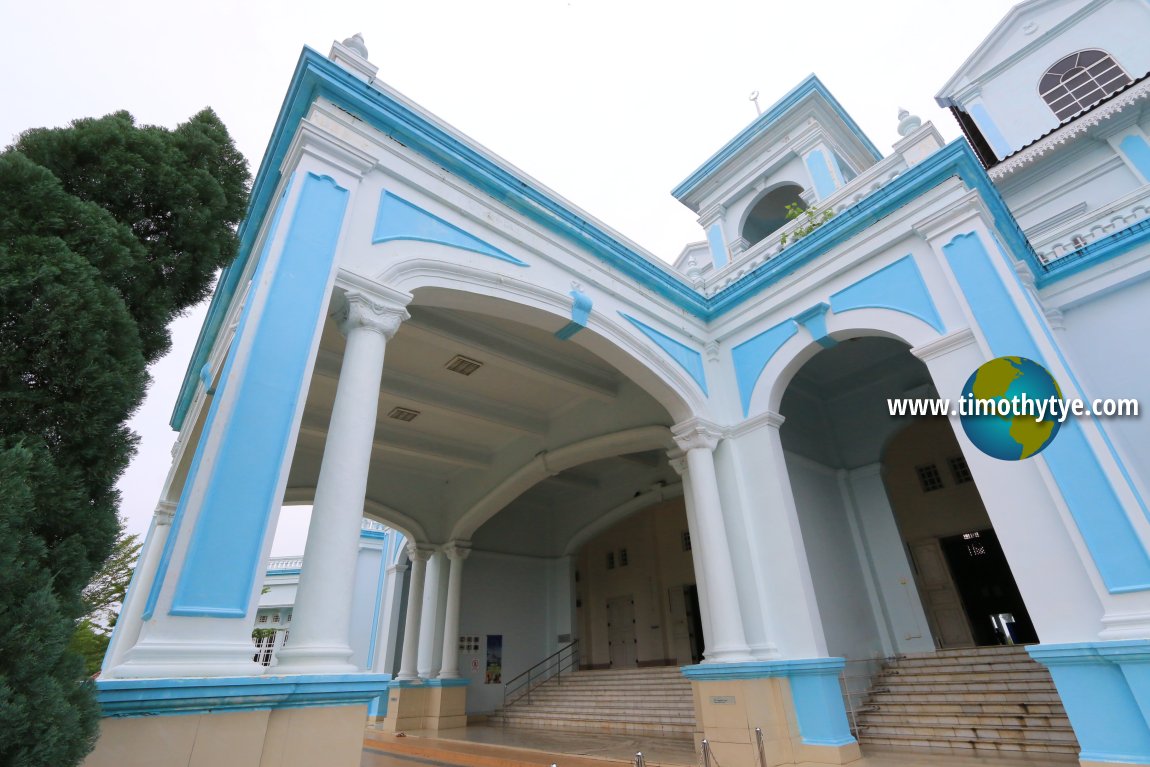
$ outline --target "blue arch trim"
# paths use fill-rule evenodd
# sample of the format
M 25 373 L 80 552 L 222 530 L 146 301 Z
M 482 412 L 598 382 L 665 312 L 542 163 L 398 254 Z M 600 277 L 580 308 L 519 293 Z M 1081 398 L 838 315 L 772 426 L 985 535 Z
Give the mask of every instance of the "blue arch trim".
M 553 335 L 562 340 L 568 340 L 587 325 L 593 304 L 592 299 L 576 288 L 569 292 L 573 300 L 571 321 Z
M 798 333 L 798 323 L 789 319 L 732 348 L 732 357 L 744 415 L 748 414 L 752 394 L 758 379 L 774 354 L 791 338 Z
M 945 332 L 945 328 L 913 256 L 908 255 L 877 271 L 850 286 L 831 295 L 830 300 L 831 309 L 836 313 L 865 308 L 887 309 L 910 315 L 925 322 L 940 333 Z
M 624 313 L 619 313 L 664 351 L 689 374 L 698 385 L 705 395 L 709 396 L 702 357 L 699 352 L 660 332 Z
M 1079 425 L 1071 418 L 1063 423 L 1058 435 L 1042 454 L 1076 523 L 1106 587 L 1112 594 L 1150 589 L 1150 560 L 1108 478 Z M 1023 356 L 1047 365 L 1019 311 L 998 274 L 982 241 L 975 232 L 958 235 L 943 247 L 944 254 L 994 356 Z
M 373 244 L 396 240 L 410 240 L 442 244 L 477 253 L 525 267 L 529 265 L 437 216 L 386 190 L 381 193 L 372 240 Z

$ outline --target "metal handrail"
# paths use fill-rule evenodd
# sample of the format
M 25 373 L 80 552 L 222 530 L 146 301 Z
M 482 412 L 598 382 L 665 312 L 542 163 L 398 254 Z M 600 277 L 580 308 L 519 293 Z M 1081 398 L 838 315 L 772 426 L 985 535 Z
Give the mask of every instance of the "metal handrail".
M 865 659 L 847 660 L 840 674 L 840 682 L 850 729 L 855 736 L 859 736 L 858 714 L 865 710 L 866 700 L 877 691 L 873 683 L 889 665 L 897 661 L 899 656 Z M 852 680 L 865 680 L 861 688 L 852 689 Z M 863 668 L 862 673 L 848 673 L 848 668 L 852 671 Z
M 560 685 L 565 661 L 568 666 L 568 673 L 577 667 L 578 655 L 575 649 L 580 641 L 576 639 L 507 682 L 504 686 L 504 707 L 517 702 L 526 695 L 529 704 L 531 691 L 554 676 Z M 564 653 L 569 653 L 567 659 L 563 658 Z

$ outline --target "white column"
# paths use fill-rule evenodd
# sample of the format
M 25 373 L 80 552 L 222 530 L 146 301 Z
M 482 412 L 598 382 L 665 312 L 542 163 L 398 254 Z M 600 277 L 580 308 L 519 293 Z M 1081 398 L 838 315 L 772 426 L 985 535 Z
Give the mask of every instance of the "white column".
M 353 652 L 349 644 L 351 605 L 364 504 L 375 431 L 377 405 L 386 344 L 409 314 L 402 306 L 383 304 L 364 294 L 348 292 L 346 316 L 340 324 L 347 340 L 320 471 L 293 615 L 291 644 L 278 654 L 280 669 L 288 673 L 309 672 L 345 673 L 358 670 L 349 660 Z
M 438 676 L 442 679 L 460 678 L 458 648 L 463 563 L 470 551 L 468 543 L 455 542 L 444 550 L 449 562 L 449 569 L 442 653 L 442 665 Z
M 104 672 L 121 664 L 125 655 L 138 641 L 142 626 L 142 616 L 146 599 L 154 581 L 160 558 L 170 532 L 172 520 L 176 509 L 176 503 L 162 499 L 155 509 L 152 524 L 144 544 L 107 651 L 102 666 Z
M 710 602 L 709 610 L 713 636 L 707 638 L 705 655 L 708 662 L 739 662 L 751 660 L 741 620 L 735 579 L 721 505 L 713 455 L 721 434 L 717 428 L 699 419 L 693 419 L 672 428 L 677 445 L 684 451 L 690 476 L 690 494 L 687 498 L 688 510 L 694 512 L 696 519 L 695 532 L 698 537 L 699 558 L 706 575 L 706 595 Z
M 439 668 L 439 652 L 441 648 L 442 639 L 438 632 L 442 627 L 445 582 L 446 558 L 441 551 L 436 551 L 431 555 L 426 568 L 421 617 L 417 667 L 419 677 L 426 679 L 436 678 Z
M 402 587 L 404 574 L 409 568 L 407 564 L 397 564 L 389 565 L 387 570 L 384 602 L 377 632 L 376 656 L 373 665 L 373 671 L 380 673 L 393 673 L 397 650 L 396 643 L 401 618 L 399 610 L 402 599 Z
M 426 564 L 432 552 L 426 549 L 418 549 L 413 543 L 409 543 L 408 550 L 411 566 L 404 634 L 399 675 L 395 676 L 397 680 L 413 680 L 418 678 L 417 664 Z
M 710 616 L 711 601 L 707 591 L 706 572 L 702 564 L 702 556 L 698 548 L 700 540 L 692 495 L 693 491 L 685 455 L 679 449 L 669 452 L 669 465 L 682 477 L 688 532 L 692 545 L 692 563 L 696 581 L 696 590 L 699 597 L 699 610 L 703 635 L 702 640 L 705 648 L 714 634 Z

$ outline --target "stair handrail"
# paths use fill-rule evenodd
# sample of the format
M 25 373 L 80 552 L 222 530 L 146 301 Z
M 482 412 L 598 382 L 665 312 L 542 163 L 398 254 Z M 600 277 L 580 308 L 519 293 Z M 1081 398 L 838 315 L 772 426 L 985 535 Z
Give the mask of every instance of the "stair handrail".
M 885 670 L 895 665 L 902 655 L 894 656 L 846 660 L 840 674 L 840 684 L 851 733 L 857 738 L 861 734 L 857 715 L 864 710 L 867 699 L 876 692 L 875 683 Z M 865 684 L 860 688 L 852 686 L 852 680 L 864 680 Z M 848 673 L 864 667 L 863 673 Z
M 577 667 L 578 655 L 576 649 L 579 641 L 577 638 L 505 683 L 503 704 L 504 708 L 526 696 L 529 704 L 531 691 L 554 676 L 561 685 L 561 677 L 564 670 L 564 662 L 568 664 L 568 672 Z M 555 671 L 548 673 L 552 664 Z M 516 697 L 512 697 L 515 692 L 519 693 Z M 568 658 L 562 657 L 568 652 Z

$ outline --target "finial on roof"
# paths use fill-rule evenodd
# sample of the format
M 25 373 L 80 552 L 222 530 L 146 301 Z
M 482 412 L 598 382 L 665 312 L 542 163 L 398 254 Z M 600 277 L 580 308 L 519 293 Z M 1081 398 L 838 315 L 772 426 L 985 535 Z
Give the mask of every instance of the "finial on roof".
M 919 128 L 922 124 L 922 120 L 918 116 L 912 115 L 904 108 L 900 108 L 898 114 L 899 121 L 897 131 L 901 137 L 907 137 Z
M 688 260 L 686 264 L 686 275 L 691 283 L 697 286 L 702 282 L 702 271 L 693 255 L 688 257 Z
M 363 58 L 368 59 L 368 51 L 365 45 L 364 39 L 361 33 L 357 33 L 352 36 L 342 41 L 342 44 Z

